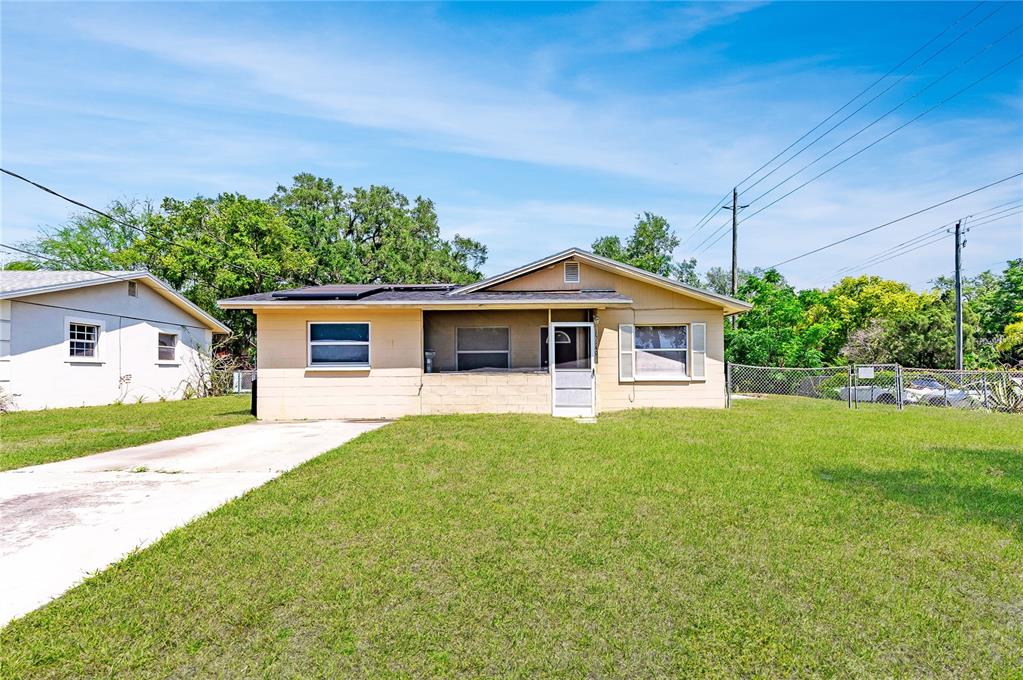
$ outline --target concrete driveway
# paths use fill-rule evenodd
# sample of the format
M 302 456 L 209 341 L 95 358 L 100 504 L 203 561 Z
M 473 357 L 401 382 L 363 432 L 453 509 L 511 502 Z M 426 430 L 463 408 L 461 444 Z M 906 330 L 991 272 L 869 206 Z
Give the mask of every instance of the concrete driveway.
M 46 603 L 97 570 L 102 569 L 137 548 L 152 543 L 167 532 L 276 477 L 291 468 L 366 432 L 382 426 L 385 422 L 317 421 L 286 423 L 253 423 L 69 460 L 0 473 L 0 626 Z

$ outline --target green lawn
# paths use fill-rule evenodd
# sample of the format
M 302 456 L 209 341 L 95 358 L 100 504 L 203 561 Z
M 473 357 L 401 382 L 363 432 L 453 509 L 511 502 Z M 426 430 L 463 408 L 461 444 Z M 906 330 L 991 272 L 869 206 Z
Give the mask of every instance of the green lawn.
M 250 421 L 248 394 L 189 400 L 16 412 L 0 416 L 0 471 L 73 458 L 98 452 L 163 440 Z
M 595 425 L 543 417 L 489 416 L 407 418 L 327 453 L 160 541 L 0 632 L 0 672 L 9 677 L 307 677 L 462 675 L 483 676 L 859 676 L 1020 677 L 1023 670 L 1023 420 L 1019 416 L 939 410 L 847 409 L 835 403 L 779 400 L 741 401 L 730 411 L 640 411 L 602 416 Z

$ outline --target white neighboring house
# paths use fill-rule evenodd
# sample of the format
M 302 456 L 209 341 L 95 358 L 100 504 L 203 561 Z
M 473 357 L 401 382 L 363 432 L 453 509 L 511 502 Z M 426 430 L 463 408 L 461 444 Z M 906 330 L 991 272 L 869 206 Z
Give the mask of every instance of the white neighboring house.
M 0 387 L 13 401 L 14 409 L 23 410 L 155 400 L 181 398 L 212 344 L 213 335 L 230 333 L 229 329 L 153 275 L 143 271 L 0 271 Z

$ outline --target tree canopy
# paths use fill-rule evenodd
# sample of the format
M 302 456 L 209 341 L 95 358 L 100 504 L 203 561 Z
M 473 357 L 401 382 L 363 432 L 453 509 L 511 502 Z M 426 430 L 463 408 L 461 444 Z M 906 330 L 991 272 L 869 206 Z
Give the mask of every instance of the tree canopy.
M 289 186 L 281 186 L 265 200 L 232 193 L 190 199 L 164 198 L 157 210 L 150 203 L 113 203 L 108 211 L 117 221 L 91 213 L 78 215 L 56 229 L 49 230 L 25 248 L 44 256 L 38 265 L 53 269 L 146 269 L 173 285 L 191 300 L 234 330 L 233 350 L 251 355 L 254 350 L 254 317 L 248 312 L 218 309 L 217 299 L 273 290 L 328 283 L 398 283 L 471 282 L 479 279 L 488 252 L 480 242 L 457 235 L 449 240 L 442 237 L 433 203 L 421 196 L 412 201 L 393 188 L 378 185 L 346 191 L 329 179 L 300 173 Z

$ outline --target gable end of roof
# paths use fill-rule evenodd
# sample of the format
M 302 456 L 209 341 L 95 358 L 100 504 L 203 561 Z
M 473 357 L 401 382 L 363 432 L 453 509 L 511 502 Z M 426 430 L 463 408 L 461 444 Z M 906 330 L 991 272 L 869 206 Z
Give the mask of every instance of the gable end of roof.
M 744 301 L 676 281 L 639 268 L 609 259 L 579 248 L 570 248 L 487 279 L 455 289 L 448 295 L 455 296 L 481 291 L 504 282 L 514 279 L 570 258 L 574 258 L 602 269 L 609 270 L 639 280 L 700 299 L 721 306 L 728 314 L 739 313 L 748 310 L 753 306 Z

